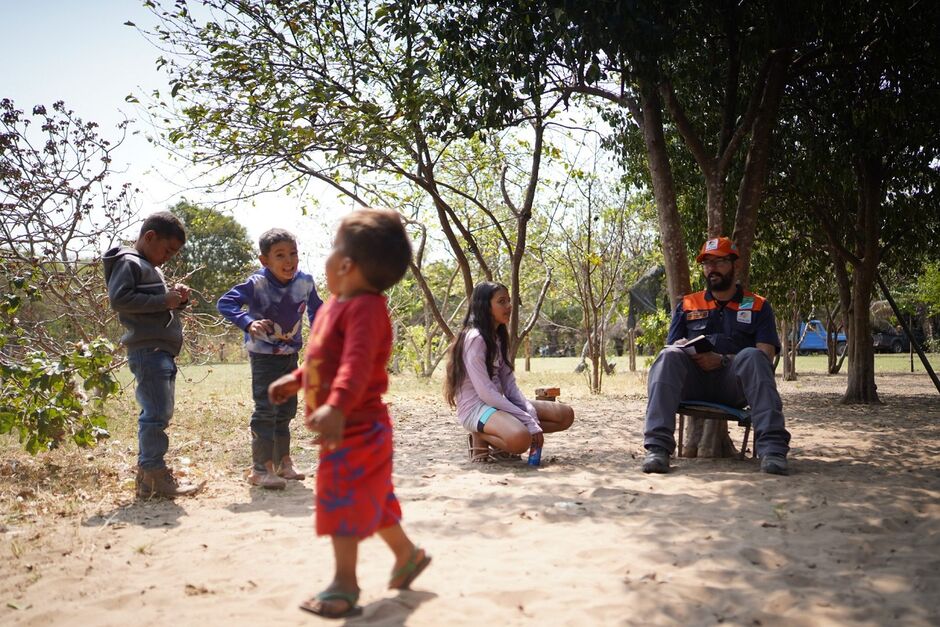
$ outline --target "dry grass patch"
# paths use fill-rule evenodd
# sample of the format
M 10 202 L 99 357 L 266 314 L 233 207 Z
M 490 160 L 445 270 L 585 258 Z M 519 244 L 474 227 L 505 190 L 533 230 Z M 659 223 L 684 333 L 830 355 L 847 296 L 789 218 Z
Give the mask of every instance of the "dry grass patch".
M 108 408 L 110 437 L 95 449 L 78 449 L 71 445 L 33 457 L 22 451 L 15 437 L 0 437 L 0 527 L 8 531 L 65 517 L 90 517 L 113 511 L 134 502 L 134 479 L 137 447 L 136 434 L 138 408 L 134 396 L 133 379 L 126 370 L 118 375 L 124 387 Z M 250 370 L 247 363 L 180 367 L 177 382 L 176 410 L 170 429 L 169 465 L 196 480 L 243 474 L 250 462 L 250 436 L 248 427 L 252 406 L 250 394 Z M 526 394 L 532 394 L 536 387 L 554 385 L 561 387 L 563 402 L 592 397 L 584 375 L 573 373 L 576 358 L 532 359 L 532 372 L 525 372 L 521 359 L 516 370 L 519 385 Z M 394 407 L 396 403 L 416 407 L 424 406 L 438 414 L 451 415 L 441 396 L 442 368 L 430 380 L 407 374 L 392 376 L 387 401 Z M 617 373 L 605 379 L 605 398 L 637 397 L 646 394 L 644 373 Z M 300 420 L 292 421 L 293 454 L 301 468 L 314 468 L 318 454 Z

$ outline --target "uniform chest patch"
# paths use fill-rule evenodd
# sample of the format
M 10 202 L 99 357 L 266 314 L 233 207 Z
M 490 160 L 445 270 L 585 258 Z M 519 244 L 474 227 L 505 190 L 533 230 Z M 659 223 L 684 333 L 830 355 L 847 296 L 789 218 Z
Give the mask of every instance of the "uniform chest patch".
M 708 311 L 704 310 L 694 310 L 686 312 L 686 317 L 688 321 L 703 319 L 708 317 Z
M 745 310 L 741 311 L 739 310 L 736 317 L 737 321 L 741 323 L 750 324 L 752 320 L 752 312 L 749 310 Z
M 742 300 L 738 307 L 739 310 L 749 310 L 753 309 L 754 305 L 754 298 L 751 296 L 747 296 L 742 298 Z

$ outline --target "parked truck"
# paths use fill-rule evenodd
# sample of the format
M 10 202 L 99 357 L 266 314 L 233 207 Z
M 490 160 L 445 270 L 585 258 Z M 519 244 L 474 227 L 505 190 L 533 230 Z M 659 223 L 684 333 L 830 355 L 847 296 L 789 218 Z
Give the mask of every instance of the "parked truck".
M 814 319 L 801 323 L 798 338 L 802 338 L 797 348 L 798 355 L 807 355 L 813 353 L 828 353 L 827 332 L 824 324 L 819 319 Z M 842 355 L 846 347 L 846 333 L 839 331 L 836 336 L 836 351 L 838 355 Z

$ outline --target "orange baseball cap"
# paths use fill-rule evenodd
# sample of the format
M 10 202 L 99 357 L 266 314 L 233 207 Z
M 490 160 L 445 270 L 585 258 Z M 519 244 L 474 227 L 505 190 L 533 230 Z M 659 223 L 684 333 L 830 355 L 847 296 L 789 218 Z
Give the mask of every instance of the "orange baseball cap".
M 732 255 L 738 257 L 738 251 L 736 246 L 730 238 L 722 236 L 715 238 L 709 239 L 704 242 L 696 259 L 696 263 L 701 263 L 705 256 L 723 257 Z

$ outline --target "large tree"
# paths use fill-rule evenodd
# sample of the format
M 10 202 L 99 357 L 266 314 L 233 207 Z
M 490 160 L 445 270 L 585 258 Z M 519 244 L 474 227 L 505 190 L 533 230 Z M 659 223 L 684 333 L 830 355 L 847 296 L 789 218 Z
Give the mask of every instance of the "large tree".
M 431 211 L 459 270 L 462 287 L 469 296 L 476 280 L 496 275 L 492 259 L 483 254 L 479 231 L 469 225 L 462 206 L 484 221 L 487 233 L 498 233 L 501 250 L 510 261 L 503 273 L 516 300 L 510 327 L 513 348 L 534 323 L 538 307 L 537 299 L 526 322 L 520 322 L 521 267 L 527 250 L 527 230 L 534 211 L 549 119 L 559 100 L 530 99 L 528 112 L 516 120 L 525 143 L 515 143 L 512 149 L 487 143 L 488 168 L 467 173 L 469 177 L 484 174 L 500 193 L 483 197 L 441 174 L 458 167 L 460 150 L 476 130 L 460 124 L 455 109 L 474 106 L 474 94 L 449 75 L 440 61 L 438 42 L 423 33 L 423 25 L 435 8 L 424 4 L 410 5 L 393 14 L 386 6 L 350 0 L 279 1 L 262 4 L 223 0 L 207 0 L 191 11 L 185 1 L 166 7 L 152 5 L 158 24 L 148 33 L 168 54 L 157 62 L 169 74 L 174 107 L 157 101 L 154 111 L 167 120 L 166 139 L 196 163 L 220 173 L 222 181 L 242 190 L 245 183 L 260 183 L 266 188 L 319 181 L 361 204 L 397 205 L 395 191 L 404 182 L 425 194 L 421 209 Z M 418 266 L 411 268 L 431 313 L 448 336 L 452 332 Z M 423 222 L 421 214 L 405 215 L 413 226 Z
M 608 333 L 622 309 L 629 290 L 649 264 L 655 238 L 641 195 L 624 180 L 606 152 L 595 142 L 584 143 L 572 141 L 566 156 L 568 164 L 565 178 L 558 182 L 563 189 L 560 216 L 557 222 L 548 226 L 559 245 L 546 247 L 546 259 L 559 269 L 559 291 L 578 305 L 581 311 L 580 331 L 583 335 L 582 361 L 577 368 L 585 370 L 591 392 L 601 392 L 604 375 L 610 373 L 606 358 Z
M 196 311 L 216 313 L 215 304 L 219 297 L 236 284 L 245 280 L 248 274 L 258 266 L 256 247 L 248 237 L 245 227 L 230 216 L 210 207 L 203 207 L 187 201 L 180 201 L 169 209 L 184 223 L 187 236 L 186 246 L 167 265 L 168 271 L 181 278 L 185 277 L 186 283 L 193 291 Z
M 430 27 L 452 45 L 444 51 L 463 79 L 481 85 L 482 105 L 469 112 L 481 126 L 494 127 L 517 115 L 524 102 L 505 87 L 514 80 L 523 92 L 534 87 L 532 75 L 544 77 L 549 93 L 558 92 L 567 99 L 579 94 L 613 109 L 610 120 L 623 119 L 626 133 L 639 135 L 658 212 L 660 237 L 671 304 L 691 290 L 691 277 L 672 161 L 676 136 L 680 137 L 701 175 L 697 184 L 704 188 L 708 235 L 732 232 L 743 259 L 743 283 L 747 283 L 749 260 L 770 161 L 773 134 L 786 81 L 794 63 L 802 63 L 802 5 L 771 0 L 745 4 L 734 2 L 636 2 L 601 0 L 588 5 L 572 0 L 502 0 L 459 11 L 439 11 Z M 719 433 L 689 449 L 704 455 L 723 455 L 733 450 L 726 433 Z M 731 174 L 737 175 L 737 196 L 730 194 Z M 729 207 L 735 207 L 734 223 L 726 218 Z M 699 232 L 693 245 L 705 238 Z
M 936 96 L 940 91 L 940 54 L 932 43 L 934 26 L 940 18 L 940 4 L 885 2 L 829 7 L 819 15 L 827 37 L 818 56 L 793 80 L 792 114 L 786 117 L 796 140 L 787 146 L 789 194 L 810 209 L 826 237 L 826 248 L 831 254 L 843 309 L 847 312 L 849 359 L 848 381 L 843 403 L 879 403 L 874 377 L 874 360 L 869 309 L 880 270 L 908 263 L 908 250 L 934 248 L 940 240 L 940 205 L 936 191 L 940 178 L 937 160 L 940 155 L 940 111 L 936 106 Z
M 751 3 L 677 3 L 602 1 L 589 4 L 562 0 L 509 0 L 488 3 L 466 11 L 440 11 L 431 27 L 453 43 L 447 51 L 453 66 L 463 70 L 465 80 L 480 83 L 485 100 L 476 111 L 477 123 L 492 127 L 515 115 L 523 103 L 505 88 L 507 81 L 517 81 L 524 90 L 533 88 L 532 74 L 542 74 L 552 89 L 567 96 L 580 93 L 629 113 L 623 119 L 640 135 L 657 208 L 671 302 L 690 290 L 689 265 L 670 153 L 670 133 L 675 131 L 700 171 L 708 235 L 732 232 L 743 255 L 745 284 L 758 211 L 767 177 L 773 131 L 778 116 L 781 95 L 801 41 L 801 7 L 774 1 Z M 730 194 L 731 174 L 737 176 L 737 195 Z M 735 208 L 733 224 L 728 218 L 730 208 Z

